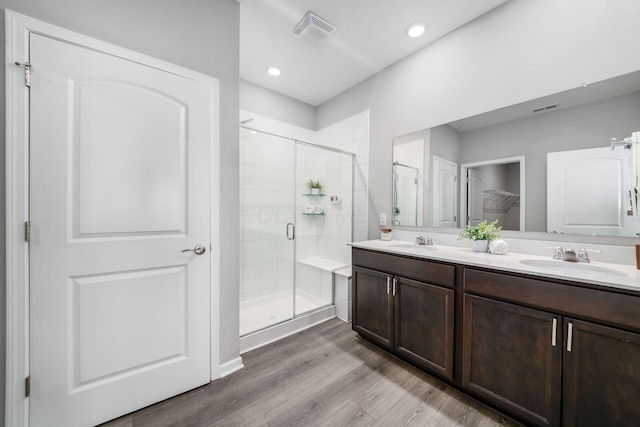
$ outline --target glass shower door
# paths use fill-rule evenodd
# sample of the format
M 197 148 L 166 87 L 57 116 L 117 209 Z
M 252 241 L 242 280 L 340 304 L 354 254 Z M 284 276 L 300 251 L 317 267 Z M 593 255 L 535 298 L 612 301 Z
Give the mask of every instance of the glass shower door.
M 297 179 L 295 273 L 295 316 L 316 310 L 334 303 L 334 270 L 351 265 L 351 253 L 348 245 L 352 240 L 352 232 L 353 156 L 321 147 L 297 143 Z M 319 192 L 312 191 L 308 184 L 309 180 L 318 181 L 322 186 Z
M 296 160 L 294 143 L 288 139 L 246 129 L 240 129 L 240 265 L 240 335 L 242 336 L 294 318 L 294 241 Z

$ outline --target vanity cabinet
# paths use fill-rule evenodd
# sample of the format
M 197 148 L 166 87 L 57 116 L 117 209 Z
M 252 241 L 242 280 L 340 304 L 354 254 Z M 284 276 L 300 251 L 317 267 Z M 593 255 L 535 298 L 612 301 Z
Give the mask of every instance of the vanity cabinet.
M 472 393 L 533 425 L 598 426 L 606 425 L 637 426 L 640 418 L 640 335 L 636 332 L 640 324 L 640 297 L 607 290 L 589 288 L 467 268 L 464 270 L 463 371 L 462 386 Z
M 544 426 L 639 426 L 640 415 L 640 292 L 514 272 L 431 260 L 353 248 L 353 329 L 369 340 L 480 400 L 529 425 Z
M 445 286 L 412 279 L 401 273 L 411 276 L 421 274 L 440 283 L 447 283 L 453 288 L 454 268 L 450 266 L 415 259 L 383 255 L 391 258 L 381 262 L 379 253 L 361 253 L 357 255 L 354 249 L 353 288 L 353 329 L 364 337 L 426 370 L 451 380 L 453 376 L 454 320 L 454 290 Z
M 352 310 L 352 328 L 366 338 L 384 348 L 388 350 L 392 350 L 393 340 L 393 302 L 389 294 L 390 278 L 388 274 L 354 266 L 352 274 L 353 305 Z
M 603 426 L 607 425 L 626 426 L 639 426 L 640 419 L 640 334 L 573 319 L 565 319 L 565 329 L 566 336 L 563 371 L 563 426 Z
M 560 316 L 547 312 L 467 294 L 464 298 L 463 350 L 462 384 L 464 388 L 535 425 L 559 425 L 561 410 L 560 402 L 561 382 L 562 340 Z

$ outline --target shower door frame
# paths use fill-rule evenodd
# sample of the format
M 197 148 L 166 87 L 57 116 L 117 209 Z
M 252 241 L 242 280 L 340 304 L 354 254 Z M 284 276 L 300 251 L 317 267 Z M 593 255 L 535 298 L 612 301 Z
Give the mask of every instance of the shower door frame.
M 296 238 L 297 216 L 296 197 L 299 192 L 297 177 L 294 186 L 293 204 L 294 208 L 293 217 L 293 239 L 289 239 L 289 223 L 286 224 L 286 238 L 293 241 L 293 263 L 292 267 L 293 271 L 292 308 L 292 316 L 288 318 L 245 333 L 240 337 L 244 337 L 278 325 L 286 323 L 291 321 L 322 310 L 335 304 L 335 292 L 332 282 L 331 297 L 331 302 L 301 313 L 296 314 L 296 304 L 297 288 L 296 284 L 297 244 Z M 354 214 L 353 209 L 354 177 L 355 163 L 354 165 L 355 153 L 350 152 L 336 148 L 321 145 L 281 135 L 271 132 L 258 129 L 241 123 L 239 127 L 246 130 L 290 141 L 294 144 L 294 148 L 295 160 L 294 169 L 296 176 L 298 169 L 298 146 L 305 146 L 349 156 L 351 160 L 351 204 L 350 208 L 351 216 L 350 236 L 349 240 L 353 242 L 353 218 Z

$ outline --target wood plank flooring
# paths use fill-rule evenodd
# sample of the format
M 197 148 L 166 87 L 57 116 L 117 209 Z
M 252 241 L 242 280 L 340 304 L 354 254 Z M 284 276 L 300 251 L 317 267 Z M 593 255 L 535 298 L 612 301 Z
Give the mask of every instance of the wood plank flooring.
M 102 427 L 183 426 L 405 426 L 513 426 L 518 425 L 459 392 L 433 379 L 360 338 L 351 329 L 351 324 L 333 319 L 324 323 L 243 355 L 244 369 L 222 379 L 107 423 Z

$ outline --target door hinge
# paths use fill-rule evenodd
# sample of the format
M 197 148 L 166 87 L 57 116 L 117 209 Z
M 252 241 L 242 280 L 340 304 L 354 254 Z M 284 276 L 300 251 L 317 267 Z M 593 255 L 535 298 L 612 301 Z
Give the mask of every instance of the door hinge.
M 25 240 L 26 242 L 30 242 L 31 236 L 31 226 L 29 221 L 25 222 Z
M 32 65 L 28 62 L 23 63 L 19 62 L 15 62 L 15 65 L 19 66 L 24 67 L 24 76 L 25 86 L 29 87 L 30 88 L 31 83 L 31 79 Z
M 27 376 L 25 379 L 25 398 L 30 396 L 31 387 L 30 382 L 30 376 Z
M 453 221 L 456 222 L 457 220 L 457 216 L 454 215 Z

